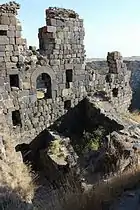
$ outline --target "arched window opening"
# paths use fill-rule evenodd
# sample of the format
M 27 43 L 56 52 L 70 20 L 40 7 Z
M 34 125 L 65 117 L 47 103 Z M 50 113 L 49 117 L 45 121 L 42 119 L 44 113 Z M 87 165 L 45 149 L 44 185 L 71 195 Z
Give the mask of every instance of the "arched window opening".
M 51 82 L 51 78 L 47 73 L 44 73 L 40 74 L 37 78 L 36 84 L 37 94 L 37 98 L 39 99 L 44 98 L 48 98 L 46 99 L 52 98 L 52 91 Z

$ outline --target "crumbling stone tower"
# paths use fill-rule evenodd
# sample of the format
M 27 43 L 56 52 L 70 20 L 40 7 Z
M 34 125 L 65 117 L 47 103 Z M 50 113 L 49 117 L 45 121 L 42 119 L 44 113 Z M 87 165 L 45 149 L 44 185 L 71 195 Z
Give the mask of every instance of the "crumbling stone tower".
M 21 52 L 25 51 L 26 47 L 26 40 L 21 38 L 21 31 L 22 29 L 19 21 L 16 17 L 17 13 L 17 11 L 20 7 L 19 5 L 13 2 L 8 3 L 10 4 L 6 4 L 0 5 L 0 130 L 3 130 L 7 125 L 11 124 L 12 120 L 12 114 L 14 115 L 18 115 L 18 112 L 15 110 L 19 110 L 19 105 L 16 100 L 17 98 L 17 93 L 19 93 L 22 88 L 22 83 L 21 79 L 19 79 L 20 72 L 18 66 L 18 62 L 22 59 L 20 56 Z M 12 90 L 17 90 L 17 92 L 16 92 Z
M 63 92 L 63 96 L 67 95 L 70 88 L 76 88 L 80 87 L 83 89 L 80 91 L 84 91 L 84 86 L 83 88 L 85 77 L 85 68 L 84 63 L 85 53 L 83 41 L 84 39 L 84 35 L 83 20 L 79 18 L 78 14 L 71 10 L 62 9 L 58 8 L 50 8 L 46 10 L 46 24 L 48 25 L 39 29 L 39 39 L 40 53 L 47 57 L 49 60 L 49 65 L 53 68 L 56 73 L 62 89 L 66 89 Z M 57 94 L 61 94 L 60 92 Z M 75 91 L 74 90 L 73 95 Z
M 24 142 L 29 142 L 30 141 L 46 128 L 50 126 L 53 122 L 63 115 L 70 109 L 75 106 L 86 96 L 85 83 L 84 56 L 84 47 L 83 43 L 84 35 L 83 22 L 74 11 L 55 8 L 49 8 L 46 12 L 46 19 L 47 25 L 39 30 L 40 53 L 36 51 L 32 46 L 27 50 L 26 42 L 21 36 L 21 26 L 16 16 L 19 5 L 15 3 L 6 4 L 0 5 L 0 109 L 0 131 L 7 126 L 10 128 L 11 133 L 15 133 L 15 139 L 17 138 Z
M 113 104 L 116 109 L 121 110 L 126 110 L 129 108 L 131 101 L 132 97 L 132 93 L 131 89 L 130 84 L 131 71 L 128 70 L 125 63 L 124 64 L 123 59 L 120 53 L 116 51 L 114 52 L 108 53 L 107 57 L 107 61 L 109 69 L 109 71 L 106 77 L 106 81 L 110 88 L 109 89 L 109 95 Z
M 96 95 L 95 100 L 97 100 L 98 96 L 101 100 L 101 98 L 110 102 L 113 108 L 114 107 L 118 112 L 122 111 L 123 112 L 127 111 L 131 103 L 132 95 L 132 91 L 130 85 L 130 83 L 131 71 L 128 70 L 125 63 L 124 64 L 123 59 L 120 53 L 116 51 L 108 53 L 107 57 L 107 61 L 99 61 L 88 63 L 87 63 L 86 67 L 87 75 L 86 73 L 86 78 L 88 82 L 87 91 L 89 96 L 92 98 Z

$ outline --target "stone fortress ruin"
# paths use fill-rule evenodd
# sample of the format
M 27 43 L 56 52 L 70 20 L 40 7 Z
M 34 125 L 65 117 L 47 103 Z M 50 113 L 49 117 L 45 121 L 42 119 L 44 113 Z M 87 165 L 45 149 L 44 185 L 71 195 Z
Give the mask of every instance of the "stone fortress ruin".
M 126 111 L 130 104 L 132 95 L 129 83 L 131 72 L 127 70 L 126 66 L 123 62 L 122 57 L 119 52 L 108 53 L 107 59 L 108 65 L 104 76 L 100 70 L 94 69 L 85 63 L 85 51 L 83 42 L 85 33 L 83 23 L 78 14 L 73 11 L 59 8 L 52 8 L 46 9 L 46 26 L 39 29 L 38 38 L 39 36 L 39 48 L 38 52 L 34 47 L 27 48 L 26 40 L 21 37 L 22 26 L 16 16 L 20 6 L 13 2 L 8 3 L 0 6 L 0 130 L 2 131 L 8 127 L 10 132 L 14 134 L 16 139 L 20 139 L 20 142 L 29 142 L 42 131 L 49 126 L 56 120 L 66 113 L 86 97 L 91 97 L 105 95 L 113 106 L 119 110 Z
M 123 118 L 124 114 L 128 112 L 133 96 L 131 82 L 135 86 L 132 80 L 133 75 L 131 72 L 132 66 L 124 61 L 120 53 L 116 51 L 108 53 L 107 57 L 107 61 L 86 62 L 84 43 L 84 38 L 85 34 L 83 21 L 75 11 L 67 9 L 51 7 L 46 10 L 46 25 L 38 29 L 39 47 L 38 51 L 31 45 L 28 50 L 26 40 L 21 37 L 22 28 L 20 22 L 17 18 L 17 11 L 21 6 L 15 2 L 11 2 L 6 4 L 0 5 L 0 137 L 7 135 L 14 140 L 14 146 L 16 151 L 21 151 L 23 160 L 29 160 L 46 174 L 52 178 L 58 180 L 58 166 L 68 164 L 84 168 L 88 167 L 93 174 L 99 167 L 104 173 L 112 170 L 111 166 L 123 169 L 139 161 L 136 151 L 139 151 L 139 142 L 140 128 L 133 122 Z M 93 133 L 100 129 L 100 125 L 104 130 L 104 136 L 100 137 L 102 142 L 101 146 L 96 153 L 88 151 L 88 158 L 81 167 L 77 163 L 80 156 L 74 147 L 75 142 L 80 145 L 85 132 Z M 59 146 L 63 155 L 65 160 L 55 156 L 47 150 L 47 155 L 45 156 L 48 146 L 49 138 L 54 141 L 53 137 L 61 142 Z M 106 163 L 109 163 L 108 167 Z

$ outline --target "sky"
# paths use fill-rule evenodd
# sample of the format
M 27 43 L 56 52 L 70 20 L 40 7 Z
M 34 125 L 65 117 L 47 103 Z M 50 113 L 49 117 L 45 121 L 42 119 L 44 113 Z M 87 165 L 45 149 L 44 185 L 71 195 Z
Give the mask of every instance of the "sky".
M 62 7 L 75 10 L 84 20 L 85 34 L 85 38 L 84 45 L 85 43 L 86 54 L 88 58 L 95 58 L 99 57 L 106 58 L 107 52 L 117 50 L 121 52 L 124 57 L 129 56 L 140 56 L 140 0 L 77 0 L 15 0 L 22 5 L 18 16 L 22 24 L 23 31 L 22 33 L 23 37 L 27 38 L 28 45 L 38 46 L 38 28 L 45 25 L 45 9 L 51 6 Z M 0 4 L 8 2 L 4 0 L 0 0 Z

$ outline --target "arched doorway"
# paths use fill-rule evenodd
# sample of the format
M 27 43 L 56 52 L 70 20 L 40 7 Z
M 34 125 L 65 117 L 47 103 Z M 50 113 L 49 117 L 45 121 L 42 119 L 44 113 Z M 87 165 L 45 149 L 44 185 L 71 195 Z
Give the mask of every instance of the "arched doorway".
M 47 73 L 43 73 L 41 74 L 37 77 L 36 84 L 36 88 L 38 92 L 43 93 L 43 96 L 45 96 L 41 98 L 48 98 L 46 99 L 52 98 L 52 89 L 51 78 Z

